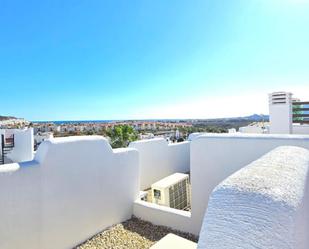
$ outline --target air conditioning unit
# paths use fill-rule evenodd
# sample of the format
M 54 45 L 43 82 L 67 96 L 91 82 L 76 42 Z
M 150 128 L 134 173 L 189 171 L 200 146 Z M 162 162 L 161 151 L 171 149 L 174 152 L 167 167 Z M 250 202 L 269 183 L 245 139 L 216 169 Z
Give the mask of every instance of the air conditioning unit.
M 182 210 L 190 208 L 190 194 L 189 175 L 181 173 L 175 173 L 151 185 L 152 198 L 152 202 L 160 205 L 167 206 L 173 208 Z

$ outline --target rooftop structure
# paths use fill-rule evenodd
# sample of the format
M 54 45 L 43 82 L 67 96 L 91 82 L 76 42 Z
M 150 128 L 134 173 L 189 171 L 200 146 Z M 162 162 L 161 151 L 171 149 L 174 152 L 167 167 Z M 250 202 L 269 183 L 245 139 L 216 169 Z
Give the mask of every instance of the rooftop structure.
M 269 173 L 273 170 L 277 173 L 271 175 L 271 182 L 264 181 L 263 177 L 269 176 L 266 170 L 255 170 L 253 174 L 244 175 L 250 183 L 253 178 L 257 189 L 266 189 L 269 196 L 276 202 L 278 193 L 285 203 L 289 203 L 290 196 L 277 188 L 286 187 L 280 179 L 286 175 L 286 169 L 296 177 L 286 177 L 291 187 L 303 189 L 309 186 L 305 173 L 309 146 L 309 136 L 289 135 L 247 135 L 237 134 L 208 134 L 197 136 L 189 142 L 168 145 L 164 139 L 155 139 L 135 142 L 128 148 L 116 149 L 112 150 L 107 140 L 99 136 L 58 138 L 45 141 L 40 145 L 33 161 L 5 165 L 0 168 L 0 219 L 0 248 L 13 248 L 72 248 L 113 225 L 129 220 L 133 215 L 144 221 L 150 222 L 155 225 L 153 229 L 158 225 L 199 236 L 198 248 L 203 248 L 203 241 L 210 245 L 216 245 L 215 235 L 211 236 L 213 230 L 206 224 L 213 219 L 215 224 L 220 224 L 220 216 L 214 214 L 208 219 L 213 205 L 219 210 L 224 208 L 227 212 L 233 212 L 237 206 L 232 203 L 225 205 L 230 199 L 227 192 L 221 192 L 222 201 L 213 202 L 212 196 L 217 196 L 215 191 L 219 188 L 228 191 L 227 187 L 221 188 L 219 184 L 226 179 L 240 179 L 232 175 L 239 170 L 247 171 L 245 166 L 269 152 L 272 156 L 265 156 L 261 162 L 252 165 L 269 165 Z M 159 180 L 174 173 L 183 173 L 191 171 L 190 178 L 192 186 L 192 202 L 190 211 L 179 210 L 169 207 L 143 201 L 138 198 L 141 190 Z M 250 216 L 240 210 L 237 216 L 247 224 L 253 224 L 254 217 L 267 221 L 272 228 L 280 217 L 271 215 L 267 202 L 263 214 L 252 209 Z M 290 235 L 297 233 L 304 234 L 308 232 L 307 209 L 303 209 L 298 214 L 303 226 L 293 226 L 296 231 L 285 227 L 291 223 L 282 223 L 283 229 L 287 234 L 279 238 L 284 243 L 290 243 Z M 307 189 L 299 198 L 291 198 L 298 203 L 308 203 Z M 237 238 L 229 238 L 226 230 L 219 228 L 221 240 L 232 239 L 238 245 Z M 258 234 L 242 234 L 243 240 L 252 239 L 262 241 Z M 299 239 L 300 247 L 292 246 L 288 248 L 301 249 L 309 248 L 308 241 Z M 265 233 L 268 241 L 277 241 L 276 231 Z M 243 202 L 251 206 L 250 196 L 243 195 Z M 288 212 L 284 216 L 292 222 L 293 214 Z M 270 152 L 280 146 L 292 146 L 298 147 L 286 147 Z M 264 229 L 263 224 L 256 224 L 257 229 Z M 276 249 L 286 248 L 276 242 Z M 240 184 L 244 181 L 233 180 L 234 184 Z M 148 166 L 154 167 L 155 171 L 148 171 Z M 163 180 L 163 185 L 168 187 L 167 180 Z M 101 248 L 106 248 L 102 241 Z M 262 247 L 251 247 L 255 249 Z
M 170 232 L 179 234 L 176 230 L 199 237 L 197 248 L 220 248 L 267 249 L 272 241 L 272 248 L 279 249 L 285 248 L 304 249 L 309 247 L 308 234 L 309 222 L 307 218 L 309 199 L 309 181 L 307 177 L 309 162 L 309 136 L 302 135 L 260 134 L 235 134 L 203 134 L 192 136 L 190 141 L 176 144 L 169 144 L 163 139 L 155 139 L 133 142 L 128 148 L 112 149 L 107 140 L 99 136 L 93 136 L 54 138 L 42 142 L 33 160 L 27 162 L 7 164 L 0 167 L 0 248 L 9 249 L 15 248 L 52 249 L 73 248 L 79 245 L 89 245 L 83 243 L 94 236 L 93 240 L 89 240 L 90 245 L 100 237 L 99 248 L 108 248 L 110 241 L 118 241 L 116 236 L 113 240 L 113 226 L 130 220 L 133 216 L 144 222 L 154 229 L 154 234 L 164 228 L 166 232 L 143 248 L 148 248 Z M 190 211 L 181 210 L 158 204 L 146 202 L 140 199 L 140 191 L 148 188 L 156 182 L 175 173 L 177 177 L 181 176 L 190 171 L 190 182 L 192 187 Z M 143 228 L 132 234 L 121 230 L 126 238 L 118 248 L 149 238 L 149 234 L 143 233 Z M 224 224 L 237 215 L 237 219 L 228 226 Z M 170 178 L 161 182 L 165 186 L 169 186 Z M 251 208 L 257 203 L 262 208 Z M 242 236 L 228 236 L 238 233 Z M 157 245 L 164 245 L 167 239 Z M 246 247 L 250 241 L 257 241 Z M 241 196 L 241 198 L 231 198 L 231 196 Z M 220 214 L 215 210 L 223 210 Z M 109 234 L 108 240 L 104 233 Z
M 293 113 L 292 106 L 292 93 L 284 92 L 274 92 L 269 95 L 269 110 L 270 124 L 270 128 L 269 132 L 272 134 L 291 134 L 292 132 Z
M 260 122 L 254 123 L 248 126 L 238 128 L 240 133 L 270 134 L 309 134 L 309 101 L 302 101 L 297 98 L 292 98 L 293 94 L 289 92 L 274 92 L 269 95 L 269 123 L 264 122 Z

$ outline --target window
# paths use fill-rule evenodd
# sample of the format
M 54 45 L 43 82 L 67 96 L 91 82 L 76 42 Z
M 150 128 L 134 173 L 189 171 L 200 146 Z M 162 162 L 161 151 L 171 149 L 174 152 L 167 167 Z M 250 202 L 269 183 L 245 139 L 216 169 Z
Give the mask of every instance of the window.
M 154 198 L 161 200 L 161 191 L 156 189 L 152 190 L 154 191 Z

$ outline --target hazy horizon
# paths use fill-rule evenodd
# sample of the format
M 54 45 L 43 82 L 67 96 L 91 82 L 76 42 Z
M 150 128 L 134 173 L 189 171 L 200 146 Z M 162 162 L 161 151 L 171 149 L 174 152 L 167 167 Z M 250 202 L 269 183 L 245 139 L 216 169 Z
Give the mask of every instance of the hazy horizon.
M 90 119 L 84 120 L 29 120 L 27 121 L 34 122 L 42 123 L 47 122 L 105 122 L 132 121 L 167 121 L 169 120 L 174 121 L 178 120 L 182 121 L 191 120 L 213 120 L 218 119 L 241 118 L 245 118 L 254 115 L 259 115 L 268 116 L 268 114 L 251 114 L 253 115 L 245 116 L 226 117 L 208 118 L 174 118 L 176 119 L 170 118 L 165 118 L 145 119 L 119 119 L 115 120 L 101 119 L 88 120 Z

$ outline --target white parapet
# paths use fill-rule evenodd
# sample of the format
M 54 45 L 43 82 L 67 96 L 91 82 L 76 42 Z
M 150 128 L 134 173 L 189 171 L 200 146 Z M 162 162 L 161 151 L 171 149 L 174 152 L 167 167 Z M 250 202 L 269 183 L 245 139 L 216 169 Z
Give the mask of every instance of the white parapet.
M 292 106 L 292 93 L 284 92 L 274 92 L 270 94 L 269 95 L 269 109 L 270 129 L 270 133 L 273 134 L 291 134 L 292 132 L 293 117 Z
M 209 249 L 303 249 L 309 248 L 309 217 L 308 213 L 309 207 L 309 182 L 308 178 L 309 168 L 309 151 L 303 148 L 290 146 L 283 146 L 275 149 L 232 175 L 218 185 L 211 195 L 206 215 L 205 216 L 199 240 L 198 248 Z
M 161 239 L 161 240 L 151 247 L 149 248 L 152 249 L 170 249 L 174 248 L 181 249 L 196 249 L 197 245 L 193 242 L 171 233 L 169 233 Z
M 144 190 L 151 187 L 150 186 L 154 183 L 159 180 L 172 174 L 177 172 L 182 173 L 187 173 L 190 169 L 190 142 L 184 142 L 172 144 L 168 144 L 166 140 L 162 138 L 157 138 L 155 139 L 143 140 L 137 141 L 130 143 L 129 147 L 138 150 L 139 154 L 140 172 L 140 190 Z
M 289 135 L 247 134 L 235 133 L 233 134 L 201 134 L 193 139 L 190 143 L 190 180 L 192 188 L 191 199 L 191 212 L 182 211 L 142 201 L 136 201 L 134 205 L 134 215 L 138 217 L 158 225 L 168 226 L 183 231 L 192 233 L 198 235 L 200 231 L 205 213 L 211 193 L 216 186 L 225 179 L 234 173 L 265 154 L 279 146 L 285 145 L 302 147 L 309 150 L 309 136 L 299 135 Z M 161 165 L 156 169 L 161 169 Z
M 33 161 L 22 163 L 8 164 L 0 167 L 0 249 L 9 249 L 25 248 L 34 249 L 56 249 L 73 248 L 90 237 L 112 225 L 121 222 L 130 218 L 133 212 L 133 203 L 139 196 L 139 175 L 138 152 L 133 149 L 126 148 L 112 150 L 107 140 L 98 136 L 90 136 L 88 137 L 76 137 L 58 138 L 43 142 L 40 146 Z

